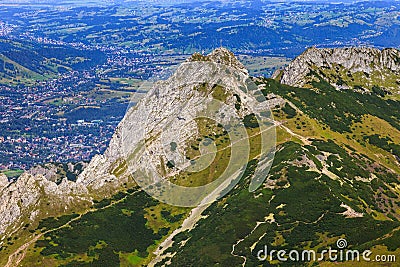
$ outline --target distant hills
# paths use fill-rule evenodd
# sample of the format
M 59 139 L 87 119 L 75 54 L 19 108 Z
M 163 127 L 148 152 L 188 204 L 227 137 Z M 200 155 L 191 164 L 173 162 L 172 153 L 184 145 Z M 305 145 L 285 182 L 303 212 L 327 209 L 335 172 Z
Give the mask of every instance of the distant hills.
M 99 4 L 98 0 L 85 6 L 88 1 L 57 1 L 56 5 L 42 3 L 37 5 L 21 4 L 0 6 L 0 14 L 4 21 L 13 29 L 8 35 L 17 38 L 47 38 L 54 41 L 62 41 L 68 43 L 77 43 L 100 48 L 119 48 L 119 52 L 127 56 L 131 53 L 150 53 L 159 55 L 172 54 L 191 54 L 198 51 L 210 52 L 222 44 L 236 53 L 266 56 L 283 56 L 293 58 L 301 53 L 307 47 L 313 46 L 324 47 L 365 46 L 386 47 L 399 47 L 398 14 L 400 7 L 399 2 L 391 1 L 369 1 L 353 3 L 308 1 L 289 4 L 285 2 L 253 1 L 195 1 L 178 3 L 161 1 L 149 3 L 148 1 L 112 1 Z M 37 12 L 36 8 L 43 12 Z
M 98 65 L 105 61 L 105 54 L 99 51 L 87 50 L 78 49 L 66 46 L 51 44 L 45 44 L 18 40 L 6 39 L 0 39 L 0 83 L 6 85 L 27 84 L 57 76 L 66 72 L 73 70 L 78 70 L 89 69 Z

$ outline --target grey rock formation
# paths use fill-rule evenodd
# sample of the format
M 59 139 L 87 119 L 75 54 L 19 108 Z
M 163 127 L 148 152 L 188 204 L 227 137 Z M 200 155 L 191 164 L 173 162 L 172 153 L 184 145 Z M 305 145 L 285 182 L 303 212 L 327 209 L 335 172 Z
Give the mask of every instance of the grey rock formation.
M 9 182 L 7 176 L 3 174 L 0 173 L 0 190 L 1 190 L 7 186 L 8 186 Z
M 42 175 L 39 174 L 34 176 L 28 173 L 23 173 L 15 182 L 6 184 L 8 185 L 0 190 L 0 233 L 3 234 L 9 226 L 14 225 L 10 231 L 15 231 L 18 225 L 17 222 L 20 222 L 25 219 L 25 223 L 27 220 L 34 220 L 38 214 L 45 214 L 54 209 L 63 210 L 74 202 L 74 196 L 87 196 L 88 192 L 85 187 L 76 183 L 69 181 L 65 178 L 59 185 L 47 179 Z M 47 209 L 40 209 L 44 207 Z
M 29 173 L 35 176 L 38 175 L 42 175 L 48 180 L 53 182 L 57 182 L 58 180 L 63 178 L 58 174 L 58 169 L 56 166 L 52 165 L 47 165 L 43 166 L 39 165 L 30 169 L 28 172 Z
M 53 163 L 47 163 L 42 165 L 38 165 L 28 170 L 28 173 L 34 175 L 43 175 L 45 178 L 58 184 L 66 177 L 70 180 L 76 180 L 77 176 L 80 174 L 87 164 L 83 162 L 76 163 L 68 163 L 64 164 L 58 163 L 59 164 Z
M 273 78 L 277 78 L 280 74 L 280 79 L 281 83 L 293 86 L 303 86 L 310 80 L 305 77 L 313 70 L 320 69 L 318 70 L 325 69 L 334 70 L 338 67 L 342 68 L 346 71 L 353 73 L 359 72 L 365 74 L 372 74 L 374 71 L 396 75 L 400 75 L 400 51 L 396 49 L 390 48 L 381 50 L 374 48 L 334 48 L 318 49 L 313 47 L 308 49 L 302 54 L 291 62 L 288 66 L 284 68 L 282 72 L 278 72 L 274 74 Z

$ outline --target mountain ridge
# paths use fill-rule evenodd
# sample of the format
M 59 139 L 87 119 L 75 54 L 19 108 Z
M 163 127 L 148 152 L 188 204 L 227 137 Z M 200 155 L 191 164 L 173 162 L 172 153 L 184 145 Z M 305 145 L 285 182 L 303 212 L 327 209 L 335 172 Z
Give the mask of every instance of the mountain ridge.
M 400 82 L 398 78 L 400 71 L 400 50 L 393 48 L 386 48 L 381 50 L 376 48 L 362 47 L 334 48 L 320 48 L 311 47 L 295 59 L 286 67 L 281 71 L 274 74 L 273 78 L 278 79 L 281 83 L 293 86 L 304 86 L 317 78 L 313 76 L 314 72 L 321 78 L 332 84 L 338 89 L 355 89 L 354 86 L 365 86 L 362 90 L 366 92 L 371 91 L 373 86 L 381 86 L 384 91 L 392 94 L 399 95 L 399 91 L 398 86 Z

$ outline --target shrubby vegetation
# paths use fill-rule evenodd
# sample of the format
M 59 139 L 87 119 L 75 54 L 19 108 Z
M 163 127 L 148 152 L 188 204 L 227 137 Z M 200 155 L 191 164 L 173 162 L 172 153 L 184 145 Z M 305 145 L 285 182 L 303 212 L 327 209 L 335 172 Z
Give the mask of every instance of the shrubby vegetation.
M 400 145 L 395 143 L 394 143 L 392 139 L 388 137 L 385 137 L 383 138 L 376 134 L 373 135 L 364 137 L 364 140 L 368 140 L 370 144 L 374 145 L 387 151 L 397 156 L 398 157 L 400 157 Z
M 246 265 L 251 266 L 261 264 L 256 257 L 257 252 L 266 245 L 271 249 L 302 249 L 311 247 L 318 251 L 329 246 L 334 247 L 338 237 L 345 237 L 351 248 L 370 248 L 370 242 L 390 232 L 400 225 L 399 221 L 377 221 L 365 210 L 370 208 L 383 213 L 382 206 L 377 205 L 375 197 L 376 186 L 384 186 L 384 181 L 388 182 L 393 178 L 390 174 L 382 172 L 379 179 L 375 179 L 375 184 L 369 185 L 354 178 L 358 175 L 370 175 L 365 170 L 371 160 L 357 155 L 348 155 L 346 151 L 331 141 L 313 140 L 312 145 L 304 147 L 294 142 L 287 142 L 279 147 L 274 160 L 274 164 L 268 177 L 269 180 L 287 181 L 290 186 L 286 188 L 267 189 L 262 187 L 252 194 L 247 191 L 248 179 L 256 162 L 252 161 L 246 172 L 247 178 L 240 181 L 238 186 L 219 202 L 213 204 L 202 214 L 208 216 L 200 221 L 195 229 L 181 233 L 175 237 L 173 247 L 167 250 L 178 253 L 172 258 L 172 266 L 193 265 L 209 266 L 217 264 L 223 266 L 237 266 L 243 264 L 243 255 L 247 260 Z M 317 157 L 322 150 L 336 155 L 329 160 L 328 165 L 336 166 L 335 162 L 340 160 L 340 175 L 346 182 L 342 183 L 325 175 L 310 171 L 304 166 L 290 164 L 304 155 Z M 347 209 L 340 207 L 342 202 L 365 214 L 363 218 L 346 218 L 342 213 Z M 398 242 L 398 236 L 375 242 L 379 244 L 387 244 L 392 250 Z M 274 222 L 263 223 L 256 227 L 256 222 L 262 222 L 273 213 Z M 293 262 L 285 263 L 280 262 L 278 266 L 293 266 Z M 236 245 L 232 255 L 232 247 L 239 239 L 244 239 Z M 182 241 L 186 242 L 184 247 L 179 247 Z M 368 207 L 363 206 L 363 200 L 367 203 Z M 249 248 L 256 244 L 251 253 Z
M 351 132 L 351 125 L 355 122 L 361 122 L 362 115 L 369 114 L 378 117 L 387 121 L 394 127 L 400 130 L 400 119 L 399 115 L 400 105 L 400 101 L 386 100 L 376 95 L 363 94 L 355 92 L 351 90 L 341 91 L 336 90 L 333 86 L 321 79 L 321 81 L 312 83 L 313 86 L 319 90 L 313 90 L 293 87 L 281 84 L 273 79 L 263 79 L 267 87 L 263 90 L 264 96 L 271 92 L 282 96 L 289 100 L 311 117 L 316 119 L 330 126 L 332 130 L 342 133 L 347 132 Z
M 61 228 L 55 231 L 45 234 L 44 239 L 36 242 L 35 247 L 40 250 L 41 256 L 50 257 L 69 262 L 66 266 L 119 266 L 120 262 L 119 253 L 133 253 L 136 251 L 138 256 L 142 258 L 146 258 L 148 254 L 147 249 L 163 236 L 168 233 L 168 229 L 162 228 L 157 233 L 148 227 L 148 222 L 145 216 L 145 209 L 157 205 L 158 202 L 144 192 L 139 192 L 132 194 L 119 194 L 113 197 L 113 201 L 121 200 L 122 201 L 108 207 L 84 214 L 81 218 L 70 223 L 68 227 Z M 77 214 L 63 216 L 59 218 L 49 218 L 42 221 L 38 228 L 43 230 L 56 228 L 64 224 L 77 216 Z M 91 259 L 90 262 L 84 261 L 78 261 L 74 256 L 85 254 Z M 182 217 L 173 216 L 166 211 L 162 214 L 169 220 L 178 220 Z M 105 200 L 94 205 L 98 208 L 104 207 L 110 204 L 111 200 Z
M 287 114 L 287 118 L 292 118 L 296 116 L 297 114 L 296 110 L 293 108 L 287 103 L 284 104 L 286 105 L 282 108 L 282 112 L 283 111 Z

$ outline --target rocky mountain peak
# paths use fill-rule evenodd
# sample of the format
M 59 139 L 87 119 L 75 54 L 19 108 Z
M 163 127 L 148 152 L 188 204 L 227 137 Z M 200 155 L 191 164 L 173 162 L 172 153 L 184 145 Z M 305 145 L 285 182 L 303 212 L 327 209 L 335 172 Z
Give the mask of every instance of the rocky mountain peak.
M 187 172 L 193 173 L 207 165 L 203 162 L 209 160 L 199 154 L 201 150 L 214 149 L 211 143 L 198 141 L 219 132 L 218 137 L 221 141 L 226 134 L 231 138 L 236 138 L 235 133 L 226 132 L 222 129 L 236 129 L 238 134 L 245 134 L 239 126 L 246 116 L 263 111 L 268 111 L 268 103 L 258 96 L 258 88 L 251 80 L 244 66 L 236 58 L 233 53 L 225 48 L 218 48 L 206 56 L 196 52 L 187 61 L 181 64 L 167 80 L 156 82 L 145 96 L 133 107 L 129 109 L 117 129 L 104 156 L 93 159 L 89 165 L 76 181 L 96 190 L 104 184 L 103 180 L 122 182 L 123 177 L 133 178 L 143 188 L 148 188 L 147 193 L 157 195 L 160 200 L 173 205 L 190 207 L 198 205 L 205 195 L 214 194 L 209 199 L 214 199 L 217 194 L 217 185 L 222 187 L 220 179 L 203 187 L 193 187 L 189 197 L 180 195 L 181 187 L 173 185 L 169 180 L 187 183 L 184 179 Z M 230 160 L 219 158 L 220 164 Z M 261 119 L 268 116 L 268 112 L 264 112 Z M 202 183 L 199 179 L 189 183 Z M 159 192 L 158 188 L 165 188 L 164 192 Z M 156 182 L 163 186 L 152 186 Z M 204 154 L 212 155 L 212 151 Z M 229 175 L 229 170 L 223 175 Z M 177 194 L 182 197 L 176 199 Z M 227 179 L 232 178 L 223 176 Z
M 400 73 L 400 50 L 389 48 L 381 50 L 376 48 L 363 47 L 333 48 L 326 48 L 320 49 L 315 47 L 311 47 L 295 59 L 286 67 L 280 73 L 275 75 L 275 78 L 280 77 L 281 83 L 293 86 L 303 86 L 311 81 L 315 80 L 315 74 L 313 77 L 313 72 L 327 81 L 339 89 L 350 89 L 362 84 L 366 86 L 366 90 L 370 89 L 374 86 L 382 86 L 389 91 L 398 91 L 398 83 L 400 82 L 397 78 Z
M 200 53 L 194 53 L 188 60 L 189 62 L 198 61 L 208 61 L 212 62 L 229 66 L 241 71 L 242 72 L 246 74 L 248 74 L 248 72 L 244 65 L 235 57 L 234 53 L 229 50 L 228 49 L 223 47 L 219 47 L 214 50 L 209 54 L 207 55 L 203 55 Z

